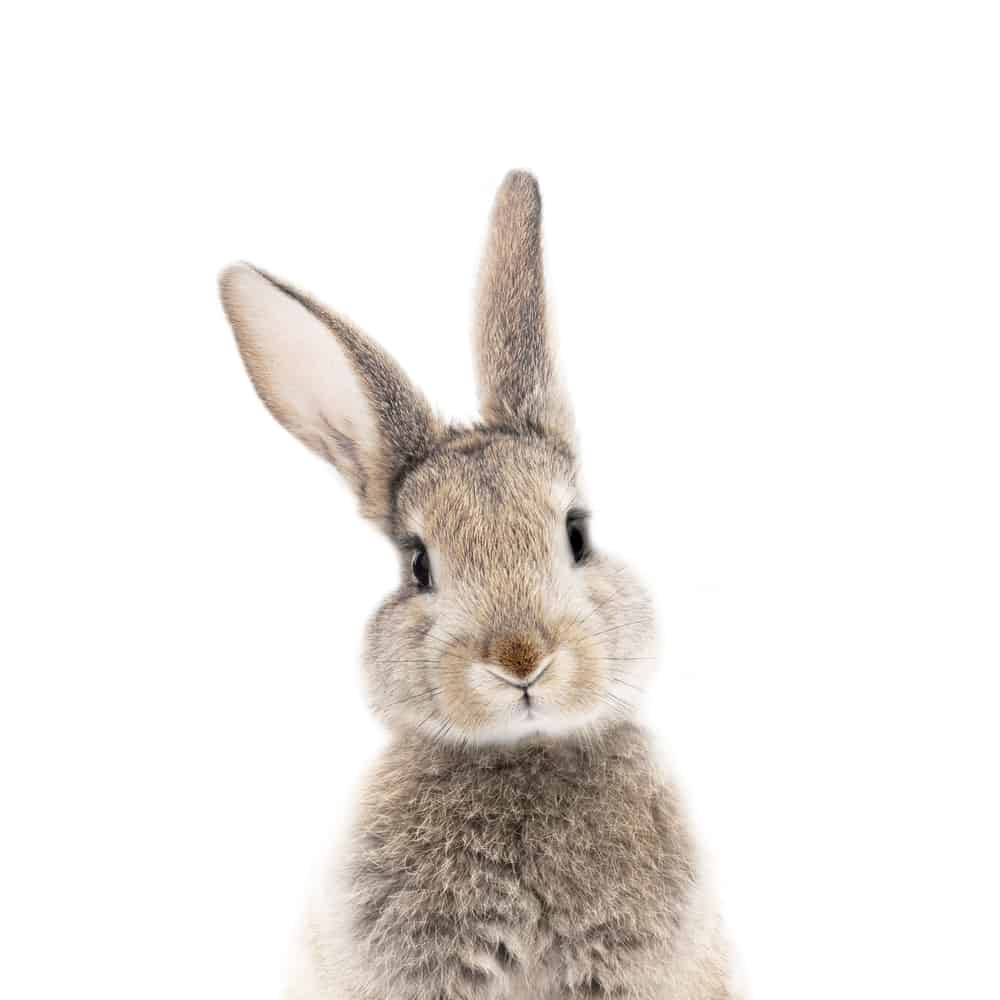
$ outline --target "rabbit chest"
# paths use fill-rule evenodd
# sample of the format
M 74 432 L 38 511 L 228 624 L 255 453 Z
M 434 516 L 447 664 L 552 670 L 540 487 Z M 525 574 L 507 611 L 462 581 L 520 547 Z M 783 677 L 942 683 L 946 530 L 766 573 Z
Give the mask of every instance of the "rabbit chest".
M 694 879 L 691 844 L 674 796 L 654 765 L 642 729 L 625 723 L 588 742 L 507 748 L 463 748 L 403 742 L 389 749 L 377 769 L 362 806 L 349 865 L 352 932 L 356 944 L 374 955 L 387 951 L 418 963 L 445 948 L 464 956 L 470 970 L 488 964 L 522 970 L 544 966 L 554 954 L 571 962 L 575 949 L 592 956 L 595 950 L 668 946 Z

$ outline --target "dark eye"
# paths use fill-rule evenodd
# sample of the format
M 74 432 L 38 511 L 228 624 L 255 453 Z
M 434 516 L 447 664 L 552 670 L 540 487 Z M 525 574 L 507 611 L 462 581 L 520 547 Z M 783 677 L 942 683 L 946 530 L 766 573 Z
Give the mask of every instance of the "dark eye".
M 587 515 L 579 511 L 570 511 L 567 517 L 566 524 L 567 534 L 574 561 L 578 564 L 584 561 L 590 553 L 590 545 L 588 533 Z
M 411 569 L 414 580 L 420 590 L 428 590 L 431 585 L 431 571 L 430 560 L 426 548 L 419 542 L 414 549 L 411 561 Z

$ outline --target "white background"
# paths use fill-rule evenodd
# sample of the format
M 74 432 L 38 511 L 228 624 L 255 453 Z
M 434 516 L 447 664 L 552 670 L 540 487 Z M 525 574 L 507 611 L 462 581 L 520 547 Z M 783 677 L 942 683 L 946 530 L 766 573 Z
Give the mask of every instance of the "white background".
M 231 259 L 247 258 L 312 290 L 382 340 L 448 415 L 472 416 L 475 401 L 468 341 L 476 268 L 493 190 L 509 167 L 534 169 L 544 188 L 550 289 L 577 412 L 599 543 L 632 559 L 658 597 L 663 663 L 646 712 L 685 786 L 754 995 L 763 998 L 997 997 L 1000 602 L 1000 294 L 1000 35 L 989 2 L 701 3 L 660 5 L 224 5 L 66 4 L 8 14 L 2 40 L 2 517 L 0 994 L 12 998 L 274 998 L 307 883 L 361 771 L 384 738 L 362 704 L 357 658 L 364 617 L 396 582 L 396 560 L 333 474 L 272 422 L 250 389 L 216 299 L 215 273 Z

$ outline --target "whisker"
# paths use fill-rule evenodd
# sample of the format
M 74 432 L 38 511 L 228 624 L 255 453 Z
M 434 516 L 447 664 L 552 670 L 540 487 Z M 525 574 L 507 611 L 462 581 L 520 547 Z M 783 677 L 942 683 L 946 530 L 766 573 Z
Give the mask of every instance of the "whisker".
M 432 639 L 447 646 L 453 641 L 446 636 L 439 635 L 431 630 L 423 633 L 425 639 Z
M 563 623 L 557 630 L 557 636 L 562 639 L 573 639 L 575 631 L 581 628 L 591 617 L 612 603 L 621 594 L 616 592 L 586 613 L 582 618 L 578 616 L 574 619 Z M 648 602 L 643 602 L 628 604 L 616 607 L 616 611 L 624 613 L 634 613 L 649 610 Z M 595 626 L 602 623 L 599 621 L 594 621 Z M 585 634 L 584 639 L 589 638 Z
M 436 627 L 444 631 L 446 635 L 450 637 L 451 640 L 457 643 L 461 643 L 461 640 L 442 625 L 438 622 L 439 623 L 435 623 Z
M 430 721 L 433 718 L 434 714 L 433 708 L 430 714 L 429 714 L 418 724 L 417 729 L 420 729 Z
M 614 708 L 623 715 L 629 714 L 633 711 L 633 706 L 625 700 L 611 693 L 598 688 L 591 684 L 585 684 L 582 689 L 594 695 L 597 699 Z
M 616 708 L 624 715 L 632 711 L 633 706 L 623 699 L 608 692 L 605 692 L 598 697 L 611 707 Z
M 383 666 L 388 666 L 402 664 L 431 664 L 441 662 L 437 659 L 395 659 L 391 660 L 386 660 L 378 661 L 378 665 Z
M 612 714 L 617 717 L 624 716 L 626 711 L 623 703 L 617 703 L 613 702 L 603 695 L 597 694 L 596 696 L 598 700 L 605 704 L 612 710 Z
M 641 619 L 636 621 L 625 623 L 585 636 L 584 639 L 592 639 L 605 634 L 626 628 L 650 623 L 655 619 L 651 618 Z
M 633 683 L 631 683 L 625 680 L 618 674 L 613 673 L 612 675 L 614 682 L 633 689 L 640 692 L 644 691 L 642 687 Z
M 441 690 L 439 687 L 405 697 L 387 705 L 385 709 L 393 708 L 403 704 L 419 701 L 434 697 Z
M 451 642 L 441 637 L 427 633 L 423 633 L 421 641 L 443 652 L 449 651 L 452 647 Z
M 443 739 L 450 731 L 452 727 L 452 723 L 446 718 L 432 736 L 431 742 L 435 745 L 442 741 Z
M 575 624 L 581 627 L 591 616 L 604 607 L 617 597 L 621 596 L 623 591 L 616 589 L 604 600 L 597 605 L 582 619 L 578 618 Z
M 626 662 L 649 661 L 654 660 L 657 658 L 649 655 L 649 657 L 603 657 L 603 660 L 617 662 Z

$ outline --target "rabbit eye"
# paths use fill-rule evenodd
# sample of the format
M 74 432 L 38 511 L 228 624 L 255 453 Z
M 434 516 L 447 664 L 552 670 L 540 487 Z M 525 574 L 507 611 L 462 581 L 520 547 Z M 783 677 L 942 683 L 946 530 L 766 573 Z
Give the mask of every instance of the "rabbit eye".
M 566 525 L 567 535 L 574 562 L 578 564 L 584 561 L 590 553 L 590 546 L 586 513 L 578 510 L 572 510 L 567 514 Z
M 431 571 L 430 560 L 425 547 L 418 542 L 411 559 L 411 569 L 414 580 L 419 590 L 428 590 L 431 585 Z

